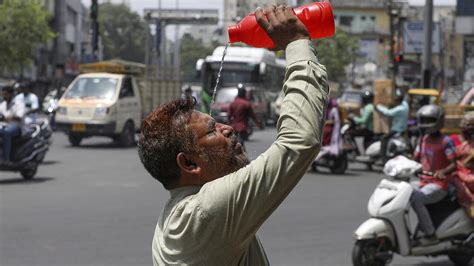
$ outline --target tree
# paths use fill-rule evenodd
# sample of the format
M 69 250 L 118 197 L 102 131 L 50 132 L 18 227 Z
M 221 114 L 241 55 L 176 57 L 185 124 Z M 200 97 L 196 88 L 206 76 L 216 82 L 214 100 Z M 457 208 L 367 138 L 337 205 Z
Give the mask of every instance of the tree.
M 98 13 L 99 19 L 100 35 L 102 40 L 104 56 L 106 60 L 117 58 L 138 62 L 144 62 L 145 48 L 145 23 L 136 12 L 132 12 L 129 7 L 123 4 L 115 4 L 107 2 L 100 4 Z
M 213 50 L 213 47 L 208 47 L 204 46 L 201 40 L 197 40 L 193 38 L 190 34 L 185 34 L 181 40 L 181 71 L 183 80 L 187 82 L 194 80 L 195 74 L 196 61 L 201 58 L 205 58 L 206 56 L 211 54 Z
M 338 82 L 342 82 L 346 76 L 344 69 L 347 65 L 355 61 L 359 47 L 358 42 L 359 44 L 358 38 L 349 35 L 341 29 L 337 27 L 334 37 L 315 41 L 315 46 L 318 53 L 318 57 L 320 61 L 327 69 L 329 80 Z
M 14 72 L 21 69 L 28 64 L 33 56 L 33 50 L 38 44 L 46 42 L 55 36 L 48 24 L 51 15 L 36 1 L 28 0 L 5 0 L 0 6 L 0 73 L 4 71 Z

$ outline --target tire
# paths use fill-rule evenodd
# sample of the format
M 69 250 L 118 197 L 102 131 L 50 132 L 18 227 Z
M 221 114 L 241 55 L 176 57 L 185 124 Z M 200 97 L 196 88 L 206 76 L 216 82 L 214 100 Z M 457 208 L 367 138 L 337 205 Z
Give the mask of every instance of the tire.
M 83 138 L 82 136 L 70 134 L 68 137 L 68 139 L 71 145 L 75 147 L 81 146 L 80 145 L 80 144 Z
M 464 254 L 450 254 L 448 256 L 451 262 L 456 266 L 465 266 L 472 265 L 470 263 L 473 258 L 473 256 L 472 255 Z
M 348 160 L 346 156 L 345 155 L 341 155 L 343 156 L 334 159 L 335 164 L 334 165 L 330 167 L 330 172 L 333 174 L 344 174 L 348 167 Z
M 117 139 L 120 146 L 125 147 L 129 147 L 135 144 L 135 131 L 133 123 L 129 122 L 127 122 L 124 126 L 124 127 Z
M 381 247 L 374 238 L 370 240 L 357 240 L 354 245 L 352 252 L 352 261 L 354 266 L 382 266 L 386 265 L 389 260 L 383 260 L 376 257 L 376 253 L 378 252 Z
M 25 180 L 29 180 L 33 179 L 37 171 L 38 165 L 38 163 L 36 162 L 30 162 L 26 164 L 24 168 L 20 170 L 20 173 Z
M 313 172 L 317 172 L 318 170 L 316 162 L 313 162 L 311 165 L 311 169 Z

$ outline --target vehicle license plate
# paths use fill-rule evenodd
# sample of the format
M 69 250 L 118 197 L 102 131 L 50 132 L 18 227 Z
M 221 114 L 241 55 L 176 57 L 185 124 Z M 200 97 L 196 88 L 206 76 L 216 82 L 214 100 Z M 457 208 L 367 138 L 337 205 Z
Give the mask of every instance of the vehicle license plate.
M 86 125 L 84 124 L 73 124 L 72 127 L 72 131 L 77 132 L 85 132 L 86 130 Z

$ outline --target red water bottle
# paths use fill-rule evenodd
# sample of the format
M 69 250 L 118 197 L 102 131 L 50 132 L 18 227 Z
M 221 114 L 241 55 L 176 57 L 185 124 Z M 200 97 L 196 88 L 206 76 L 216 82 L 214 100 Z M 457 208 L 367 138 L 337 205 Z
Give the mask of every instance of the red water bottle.
M 335 31 L 334 20 L 331 3 L 326 1 L 324 2 L 315 2 L 293 9 L 294 13 L 306 27 L 310 35 L 311 39 L 319 39 L 333 36 Z M 255 13 L 251 13 L 240 21 L 239 23 L 228 27 L 229 41 L 230 43 L 241 42 L 254 47 L 263 48 L 272 48 L 275 46 L 273 42 L 266 32 L 260 27 L 256 20 Z

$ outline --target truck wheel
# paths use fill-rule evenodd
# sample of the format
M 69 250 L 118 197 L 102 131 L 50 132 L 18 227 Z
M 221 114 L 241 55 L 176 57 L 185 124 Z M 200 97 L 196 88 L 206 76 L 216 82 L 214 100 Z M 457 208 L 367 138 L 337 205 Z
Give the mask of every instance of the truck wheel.
M 70 134 L 68 137 L 70 144 L 75 147 L 79 146 L 83 138 L 82 136 Z
M 135 131 L 133 123 L 129 122 L 127 122 L 124 127 L 121 134 L 119 135 L 117 140 L 118 140 L 119 145 L 123 147 L 127 147 L 131 146 L 135 144 Z
M 24 168 L 20 170 L 20 173 L 25 180 L 29 180 L 33 179 L 37 171 L 38 165 L 38 163 L 36 162 L 30 162 L 26 164 Z

